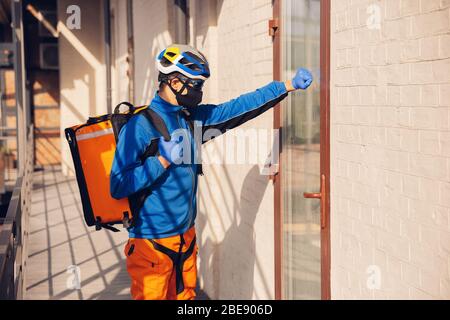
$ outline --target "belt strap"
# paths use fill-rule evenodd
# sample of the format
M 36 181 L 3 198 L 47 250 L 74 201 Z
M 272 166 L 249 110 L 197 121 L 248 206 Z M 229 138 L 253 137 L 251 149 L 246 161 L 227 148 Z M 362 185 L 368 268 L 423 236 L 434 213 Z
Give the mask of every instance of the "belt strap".
M 182 275 L 184 263 L 193 253 L 196 241 L 196 237 L 195 235 L 187 251 L 183 253 L 182 249 L 185 244 L 184 236 L 180 234 L 180 241 L 181 239 L 180 247 L 178 252 L 170 249 L 158 243 L 151 238 L 150 241 L 153 245 L 155 249 L 167 255 L 172 261 L 175 272 L 176 286 L 176 293 L 179 294 L 184 291 L 184 283 Z

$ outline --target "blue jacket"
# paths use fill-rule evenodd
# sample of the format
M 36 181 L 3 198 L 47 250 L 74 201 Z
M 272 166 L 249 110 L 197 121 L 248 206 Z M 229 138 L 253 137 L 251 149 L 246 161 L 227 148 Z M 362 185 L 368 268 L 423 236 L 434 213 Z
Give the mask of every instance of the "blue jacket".
M 152 140 L 160 138 L 160 134 L 141 113 L 130 119 L 120 132 L 110 177 L 110 191 L 112 196 L 117 199 L 127 197 L 145 188 L 151 188 L 151 193 L 146 199 L 132 227 L 128 229 L 130 238 L 162 238 L 182 234 L 195 224 L 197 206 L 196 200 L 197 186 L 197 164 L 186 164 L 172 165 L 165 170 L 156 156 L 147 157 L 142 163 L 140 157 Z M 218 105 L 205 104 L 189 109 L 190 119 L 201 125 L 202 132 L 212 128 L 221 134 L 259 115 L 274 106 L 288 95 L 283 82 L 271 82 L 270 84 L 232 100 Z M 194 155 L 197 146 L 189 130 L 189 124 L 182 115 L 182 107 L 171 104 L 165 101 L 156 94 L 149 107 L 156 111 L 166 124 L 170 134 L 180 128 L 185 129 Z

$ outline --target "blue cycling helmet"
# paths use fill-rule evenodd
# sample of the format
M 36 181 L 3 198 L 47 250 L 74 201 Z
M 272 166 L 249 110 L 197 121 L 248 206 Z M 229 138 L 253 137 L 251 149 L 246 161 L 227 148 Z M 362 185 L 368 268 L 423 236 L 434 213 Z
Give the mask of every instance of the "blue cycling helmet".
M 210 77 L 210 72 L 208 62 L 204 55 L 193 47 L 186 45 L 172 44 L 161 52 L 156 58 L 157 67 L 161 74 L 166 75 L 175 73 L 179 73 L 190 79 L 201 80 L 205 81 L 206 79 Z

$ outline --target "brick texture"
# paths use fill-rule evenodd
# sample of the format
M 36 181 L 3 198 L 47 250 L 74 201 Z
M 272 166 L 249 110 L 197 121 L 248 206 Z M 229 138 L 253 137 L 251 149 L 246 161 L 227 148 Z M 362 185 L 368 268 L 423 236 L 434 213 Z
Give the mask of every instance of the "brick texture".
M 411 299 L 434 298 L 450 299 L 450 266 L 449 238 L 450 190 L 449 124 L 450 108 L 450 61 L 449 57 L 450 5 L 448 1 L 411 0 L 351 1 L 333 0 L 331 11 L 331 133 L 331 237 L 331 280 L 332 298 L 374 298 L 379 299 L 402 298 Z M 373 276 L 374 265 L 380 279 L 375 287 L 368 285 Z
M 274 299 L 273 202 L 273 187 L 266 176 L 259 175 L 263 162 L 256 165 L 220 165 L 209 163 L 205 158 L 204 176 L 200 178 L 199 191 L 199 208 L 197 221 L 200 247 L 199 274 L 200 285 L 211 298 L 220 299 Z M 272 16 L 271 0 L 260 0 L 244 1 L 230 0 L 216 1 L 215 8 L 210 5 L 215 1 L 209 1 L 207 6 L 203 0 L 189 1 L 195 8 L 195 35 L 192 44 L 205 52 L 211 64 L 212 75 L 206 86 L 205 101 L 215 103 L 229 100 L 245 92 L 254 90 L 272 80 L 272 43 L 267 31 L 267 22 Z M 226 151 L 223 147 L 227 134 L 205 145 L 204 153 L 225 159 Z M 243 128 L 272 128 L 274 114 L 270 111 L 246 124 Z
M 134 78 L 135 84 L 135 90 L 134 99 L 135 103 L 141 105 L 148 104 L 151 100 L 157 87 L 157 76 L 158 74 L 155 63 L 155 58 L 162 50 L 173 42 L 174 37 L 169 28 L 169 0 L 163 0 L 159 1 L 133 0 L 133 7 L 135 66 L 135 74 Z

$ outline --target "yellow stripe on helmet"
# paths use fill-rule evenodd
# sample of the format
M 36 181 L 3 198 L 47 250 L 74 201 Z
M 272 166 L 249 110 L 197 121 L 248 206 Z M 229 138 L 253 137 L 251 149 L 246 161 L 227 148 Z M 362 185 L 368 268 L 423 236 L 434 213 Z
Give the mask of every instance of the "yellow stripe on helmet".
M 175 59 L 180 55 L 180 49 L 177 47 L 169 47 L 165 50 L 164 57 L 167 59 L 171 62 L 174 63 Z M 169 55 L 168 53 L 174 53 Z

